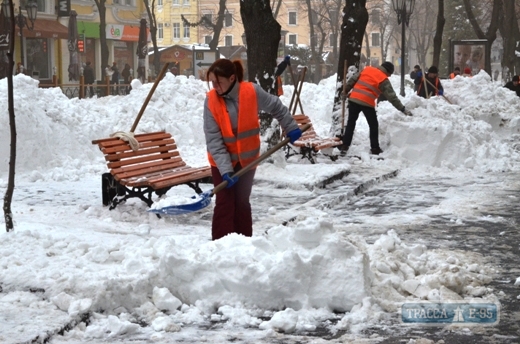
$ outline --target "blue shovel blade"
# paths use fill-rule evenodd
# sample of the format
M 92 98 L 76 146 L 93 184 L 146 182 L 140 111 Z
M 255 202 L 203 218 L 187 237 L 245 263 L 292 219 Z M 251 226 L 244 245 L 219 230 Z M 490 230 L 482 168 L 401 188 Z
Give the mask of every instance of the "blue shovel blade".
M 197 211 L 202 209 L 208 206 L 211 202 L 211 198 L 213 194 L 212 190 L 210 190 L 203 193 L 192 198 L 200 198 L 196 202 L 182 205 L 174 205 L 161 208 L 149 209 L 148 212 L 157 214 L 166 215 L 178 215 L 185 214 Z

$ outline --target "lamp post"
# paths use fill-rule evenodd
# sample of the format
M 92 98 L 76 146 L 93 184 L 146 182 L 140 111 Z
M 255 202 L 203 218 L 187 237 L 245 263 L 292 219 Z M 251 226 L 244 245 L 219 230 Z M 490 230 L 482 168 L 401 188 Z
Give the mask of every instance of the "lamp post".
M 27 27 L 28 30 L 32 31 L 34 28 L 34 23 L 36 19 L 38 9 L 36 1 L 31 1 L 26 4 L 25 9 L 27 13 L 29 21 L 28 23 L 27 18 L 22 14 L 22 8 L 23 7 L 19 6 L 19 11 L 15 19 L 16 24 L 20 30 L 20 36 L 21 58 L 21 63 L 23 67 L 25 63 L 24 49 L 23 44 L 23 28 Z M 12 13 L 11 13 L 8 0 L 3 0 L 2 7 L 4 12 L 9 21 L 13 17 Z
M 400 24 L 402 25 L 402 29 L 401 36 L 402 34 L 401 51 L 401 82 L 400 95 L 405 96 L 404 86 L 405 64 L 405 23 L 408 27 L 410 17 L 413 11 L 415 3 L 415 0 L 392 0 L 393 8 L 397 15 L 398 26 Z

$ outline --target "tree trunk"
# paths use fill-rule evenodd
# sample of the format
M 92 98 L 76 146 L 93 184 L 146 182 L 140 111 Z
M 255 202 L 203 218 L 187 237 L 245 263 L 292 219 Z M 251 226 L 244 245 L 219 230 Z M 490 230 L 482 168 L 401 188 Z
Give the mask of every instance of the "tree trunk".
M 343 18 L 339 54 L 337 74 L 337 87 L 334 98 L 334 104 L 333 109 L 331 135 L 339 135 L 342 129 L 341 118 L 342 107 L 341 96 L 343 88 L 343 84 L 347 80 L 343 80 L 344 72 L 344 61 L 348 62 L 347 66 L 354 66 L 359 69 L 360 60 L 363 37 L 368 21 L 368 12 L 366 8 L 366 0 L 346 0 L 346 4 L 343 10 Z
M 520 41 L 520 32 L 516 15 L 514 2 L 507 0 L 503 2 L 503 11 L 504 15 L 503 20 L 501 20 L 500 32 L 503 38 L 503 45 L 504 51 L 503 56 L 502 65 L 508 67 L 510 75 L 517 75 L 520 71 L 520 58 L 516 57 L 515 51 L 520 49 L 517 42 Z
M 8 95 L 8 107 L 11 139 L 10 144 L 10 154 L 9 169 L 8 182 L 3 204 L 4 216 L 6 227 L 6 231 L 9 232 L 14 231 L 13 216 L 11 208 L 12 199 L 14 191 L 15 183 L 16 150 L 17 144 L 17 137 L 15 116 L 14 107 L 14 96 L 13 75 L 14 61 L 13 56 L 15 45 L 14 41 L 15 21 L 11 19 L 10 23 L 9 44 L 9 52 L 7 53 L 9 62 L 9 67 L 7 71 Z M 14 8 L 12 0 L 9 1 L 10 12 L 14 14 Z
M 440 56 L 442 48 L 442 37 L 445 23 L 444 10 L 444 0 L 438 0 L 438 10 L 436 26 L 436 32 L 434 38 L 433 63 L 431 63 L 435 66 L 439 67 L 440 63 Z
M 101 56 L 101 79 L 104 80 L 105 74 L 105 69 L 109 64 L 109 54 L 106 36 L 106 0 L 95 0 L 98 10 L 100 21 L 99 25 Z M 107 88 L 107 94 L 109 94 L 109 90 Z
M 247 53 L 247 66 L 248 80 L 259 84 L 266 92 L 276 95 L 277 88 L 274 75 L 276 66 L 276 60 L 279 44 L 281 37 L 280 33 L 281 27 L 278 22 L 274 19 L 269 2 L 265 2 L 260 0 L 243 0 L 240 4 L 240 11 L 246 37 Z M 270 114 L 260 113 L 260 117 L 261 135 L 265 137 L 268 149 L 275 145 L 280 139 L 280 128 L 276 125 L 272 126 L 272 117 Z
M 278 45 L 280 41 L 281 37 L 280 33 L 281 27 L 273 17 L 269 3 L 258 0 L 245 0 L 241 1 L 240 8 L 241 15 L 244 26 L 247 44 L 247 54 L 248 58 L 247 62 L 248 76 L 249 80 L 260 84 L 263 89 L 272 94 L 276 94 L 274 78 Z

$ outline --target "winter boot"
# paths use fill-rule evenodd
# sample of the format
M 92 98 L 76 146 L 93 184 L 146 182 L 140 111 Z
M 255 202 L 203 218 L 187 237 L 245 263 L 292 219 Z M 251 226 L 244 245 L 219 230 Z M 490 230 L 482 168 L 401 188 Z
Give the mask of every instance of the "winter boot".
M 372 148 L 370 152 L 373 155 L 380 155 L 378 154 L 383 153 L 383 150 L 382 149 L 378 147 L 379 148 Z

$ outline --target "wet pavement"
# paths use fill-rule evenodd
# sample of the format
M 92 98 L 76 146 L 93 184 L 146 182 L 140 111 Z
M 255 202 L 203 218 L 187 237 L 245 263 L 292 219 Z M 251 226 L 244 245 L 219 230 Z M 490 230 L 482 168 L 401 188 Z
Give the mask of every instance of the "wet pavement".
M 313 196 L 301 200 L 300 207 L 317 207 L 330 214 L 337 229 L 344 225 L 352 231 L 352 223 L 356 225 L 354 230 L 363 234 L 367 242 L 372 243 L 382 234 L 391 229 L 395 230 L 403 242 L 408 244 L 423 243 L 430 250 L 436 249 L 462 251 L 470 255 L 481 255 L 486 266 L 495 268 L 492 280 L 486 287 L 492 288 L 500 303 L 500 320 L 497 326 L 433 327 L 416 325 L 406 326 L 400 323 L 397 314 L 384 321 L 380 326 L 365 329 L 356 340 L 373 343 L 407 343 L 411 340 L 422 340 L 426 342 L 455 343 L 520 343 L 520 292 L 520 286 L 515 286 L 514 282 L 520 275 L 519 255 L 520 233 L 517 226 L 520 221 L 520 209 L 517 204 L 520 197 L 520 173 L 487 174 L 483 176 L 473 175 L 465 180 L 458 177 L 433 178 L 429 176 L 416 176 L 402 175 L 401 171 L 392 169 L 378 176 L 366 176 L 362 182 L 349 180 L 367 166 L 354 166 L 351 174 L 343 177 L 342 181 L 316 191 Z M 331 334 L 325 326 L 312 333 L 306 334 L 337 342 L 346 332 Z M 411 214 L 421 220 L 416 222 L 394 221 L 401 215 L 405 218 Z M 385 222 L 385 218 L 391 218 L 394 224 L 389 229 Z M 450 204 L 452 198 L 461 199 L 460 203 Z M 374 222 L 366 224 L 367 216 L 374 218 Z M 288 217 L 284 223 L 288 223 L 295 218 Z M 292 207 L 287 207 L 287 213 L 291 213 Z M 420 216 L 428 212 L 427 219 Z M 432 209 L 440 209 L 437 214 Z M 260 200 L 264 197 L 257 195 Z M 307 343 L 307 339 L 300 342 Z

